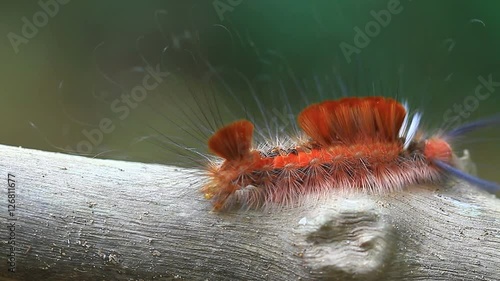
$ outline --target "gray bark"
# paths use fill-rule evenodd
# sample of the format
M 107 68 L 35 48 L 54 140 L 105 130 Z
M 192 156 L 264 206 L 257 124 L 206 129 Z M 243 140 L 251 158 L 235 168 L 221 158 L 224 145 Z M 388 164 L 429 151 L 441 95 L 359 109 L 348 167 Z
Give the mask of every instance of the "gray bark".
M 212 212 L 210 203 L 199 192 L 198 177 L 190 170 L 167 166 L 94 159 L 6 146 L 0 146 L 0 168 L 4 176 L 1 191 L 1 214 L 3 225 L 0 229 L 4 262 L 0 262 L 0 280 L 169 280 L 173 279 L 194 280 L 500 280 L 500 200 L 462 182 L 455 182 L 446 187 L 426 186 L 409 187 L 405 191 L 376 196 L 363 194 L 334 194 L 320 200 L 307 200 L 304 206 L 281 210 Z M 15 246 L 16 272 L 8 272 L 9 239 L 11 235 L 8 207 L 8 173 L 15 176 Z

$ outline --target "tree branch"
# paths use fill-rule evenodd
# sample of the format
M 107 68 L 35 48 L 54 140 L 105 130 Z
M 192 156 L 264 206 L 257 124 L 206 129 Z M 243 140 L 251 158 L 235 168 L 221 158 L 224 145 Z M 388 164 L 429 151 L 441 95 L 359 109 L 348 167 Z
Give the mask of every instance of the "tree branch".
M 3 224 L 0 229 L 4 259 L 9 259 L 11 242 L 15 241 L 15 273 L 7 271 L 12 265 L 5 262 L 0 263 L 0 279 L 25 280 L 150 280 L 184 279 L 189 280 L 455 280 L 498 280 L 500 274 L 500 200 L 463 183 L 456 183 L 450 187 L 411 187 L 404 191 L 380 196 L 360 194 L 334 194 L 317 202 L 311 200 L 302 207 L 272 211 L 237 211 L 225 213 L 211 213 L 211 206 L 198 191 L 200 187 L 193 183 L 193 171 L 166 166 L 94 159 L 6 146 L 0 146 L 0 165 L 5 177 L 1 194 Z M 12 217 L 8 210 L 8 178 L 15 179 L 15 209 Z M 15 222 L 15 229 L 9 228 Z

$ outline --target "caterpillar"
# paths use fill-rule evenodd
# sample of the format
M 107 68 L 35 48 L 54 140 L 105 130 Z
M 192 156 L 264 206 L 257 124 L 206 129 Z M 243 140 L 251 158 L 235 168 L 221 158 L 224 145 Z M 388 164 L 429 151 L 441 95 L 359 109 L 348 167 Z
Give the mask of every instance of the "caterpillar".
M 297 122 L 302 130 L 299 141 L 287 147 L 276 147 L 254 146 L 253 141 L 254 124 L 247 120 L 238 120 L 219 129 L 208 140 L 208 149 L 222 161 L 209 161 L 206 167 L 206 173 L 209 179 L 202 188 L 205 198 L 212 200 L 215 210 L 223 210 L 238 205 L 250 208 L 256 208 L 274 205 L 283 206 L 294 205 L 304 196 L 310 194 L 323 194 L 332 190 L 349 190 L 362 192 L 379 193 L 401 190 L 408 186 L 419 184 L 440 184 L 453 175 L 492 192 L 499 191 L 500 187 L 497 183 L 486 181 L 467 174 L 459 169 L 459 164 L 450 144 L 450 139 L 476 129 L 500 123 L 500 118 L 495 117 L 464 125 L 446 132 L 429 135 L 420 127 L 422 114 L 418 111 L 410 115 L 407 103 L 401 103 L 391 98 L 375 96 L 376 97 L 349 97 L 336 100 L 328 100 L 307 106 L 297 117 Z

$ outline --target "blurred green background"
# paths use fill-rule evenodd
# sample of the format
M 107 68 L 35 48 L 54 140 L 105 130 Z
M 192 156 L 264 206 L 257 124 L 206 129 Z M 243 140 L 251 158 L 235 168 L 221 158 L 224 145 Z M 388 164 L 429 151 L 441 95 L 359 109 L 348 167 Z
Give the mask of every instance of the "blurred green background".
M 308 101 L 341 96 L 342 83 L 346 85 L 351 95 L 381 94 L 408 99 L 412 107 L 424 111 L 425 124 L 431 131 L 499 113 L 500 86 L 480 92 L 489 96 L 482 100 L 475 97 L 475 89 L 481 83 L 478 77 L 500 82 L 500 20 L 497 15 L 500 1 L 420 0 L 373 0 L 275 1 L 253 0 L 179 1 L 85 1 L 69 0 L 16 1 L 10 0 L 1 2 L 1 81 L 0 85 L 2 131 L 0 137 L 1 143 L 44 150 L 83 154 L 94 157 L 165 163 L 171 162 L 169 145 L 143 145 L 140 138 L 161 132 L 173 140 L 204 150 L 202 139 L 208 132 L 191 133 L 188 123 L 205 122 L 204 115 L 196 115 L 197 110 L 205 104 L 205 116 L 214 115 L 212 102 L 222 103 L 220 110 L 232 109 L 232 116 L 258 110 L 257 102 L 253 101 L 252 88 L 267 111 L 288 114 L 284 105 L 290 102 L 293 114 Z M 500 181 L 497 171 L 500 153 L 499 134 L 490 130 L 462 139 L 457 148 L 469 148 L 482 176 Z M 112 109 L 111 104 L 143 81 L 148 65 L 170 74 L 127 114 Z M 102 118 L 110 118 L 114 127 L 88 149 L 77 144 L 89 140 L 83 132 L 97 130 Z M 372 33 L 365 47 L 355 43 L 357 27 L 363 30 L 368 26 Z M 343 43 L 359 49 L 348 58 L 339 46 Z M 391 16 L 383 24 L 377 23 L 373 14 L 381 15 L 388 10 Z M 466 112 L 457 113 L 457 106 L 465 108 Z

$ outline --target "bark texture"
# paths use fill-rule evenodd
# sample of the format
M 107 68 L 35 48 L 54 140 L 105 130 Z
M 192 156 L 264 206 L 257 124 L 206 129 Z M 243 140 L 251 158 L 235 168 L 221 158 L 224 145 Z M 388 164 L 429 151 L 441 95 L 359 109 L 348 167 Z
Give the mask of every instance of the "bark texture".
M 167 166 L 94 159 L 0 145 L 0 170 L 4 176 L 1 191 L 1 217 L 4 225 L 0 229 L 4 262 L 0 262 L 0 280 L 303 280 L 500 280 L 500 200 L 465 183 L 456 182 L 447 187 L 410 186 L 406 191 L 377 196 L 362 194 L 333 194 L 319 202 L 313 201 L 297 208 L 268 211 L 235 211 L 223 213 L 211 213 L 211 205 L 200 193 L 193 171 Z M 8 177 L 15 178 L 15 209 L 12 217 L 8 209 L 9 189 Z M 12 265 L 7 262 L 12 249 L 12 232 L 15 240 L 15 272 L 8 272 Z M 14 221 L 15 229 L 9 228 Z

